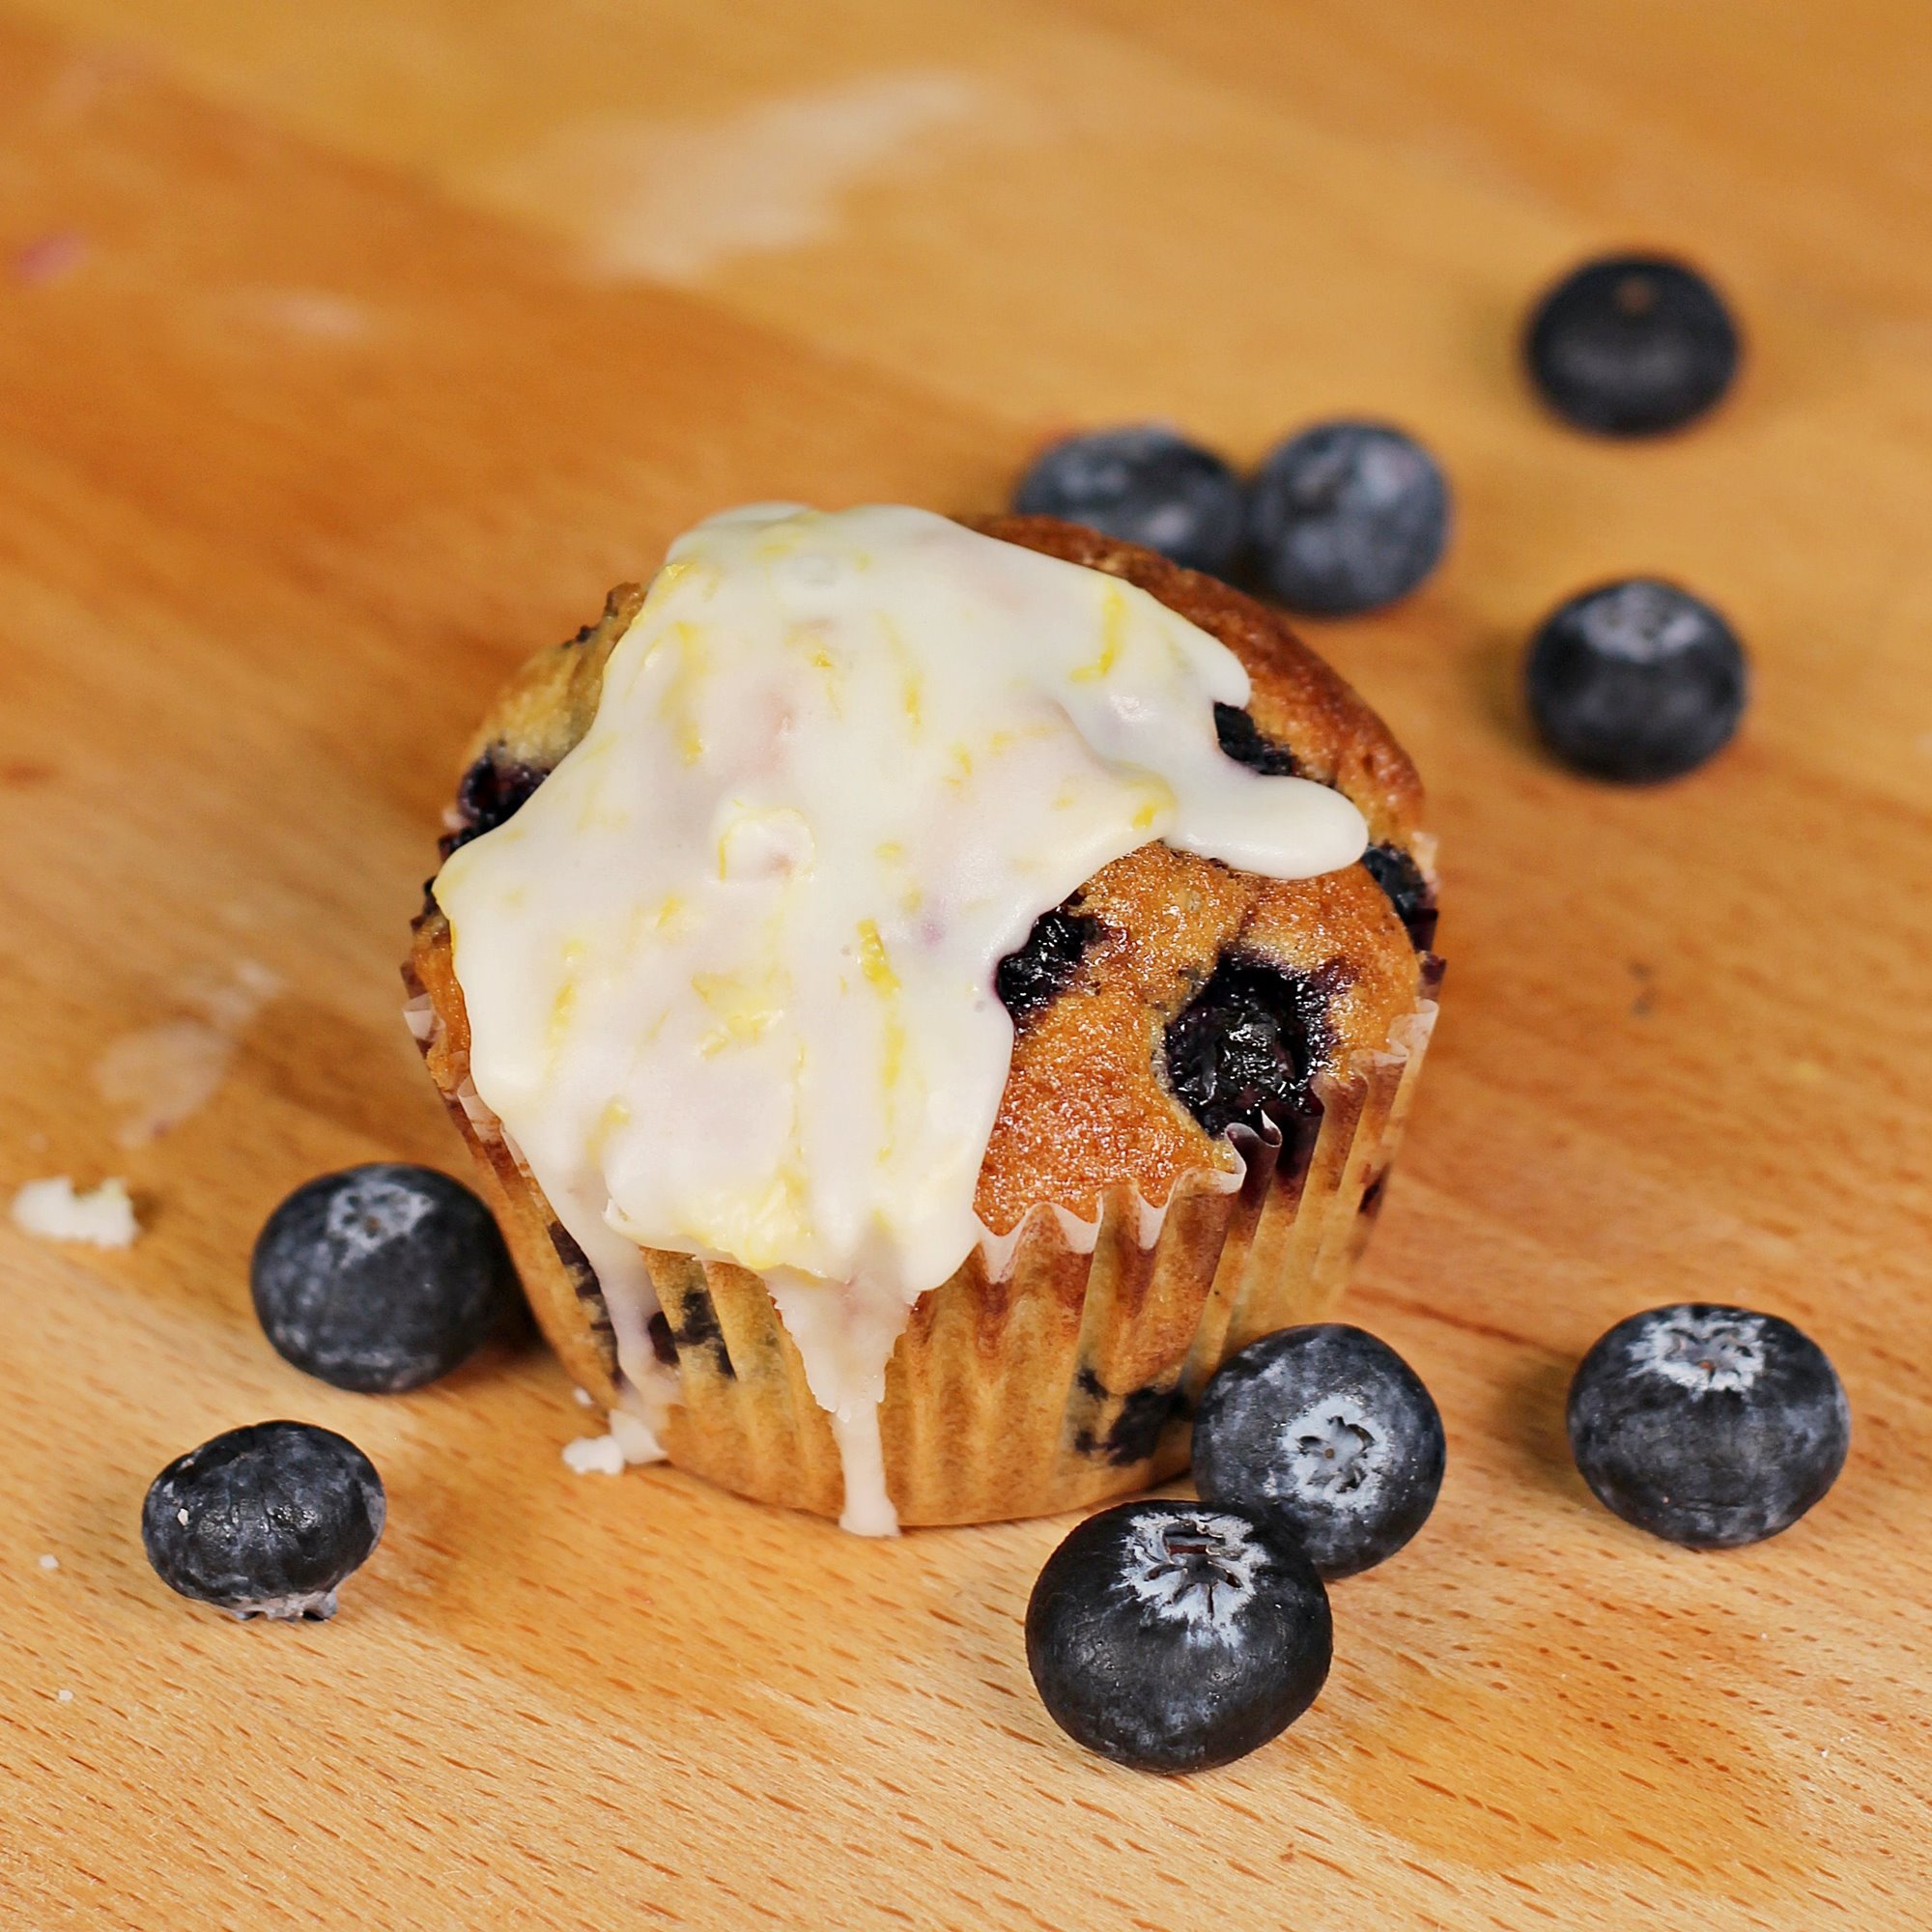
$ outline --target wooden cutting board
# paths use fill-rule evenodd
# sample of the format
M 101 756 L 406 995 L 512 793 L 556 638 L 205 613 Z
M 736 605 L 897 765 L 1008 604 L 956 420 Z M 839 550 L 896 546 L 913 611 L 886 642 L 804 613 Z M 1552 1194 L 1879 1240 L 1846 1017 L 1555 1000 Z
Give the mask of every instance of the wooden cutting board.
M 147 1231 L 125 1254 L 0 1236 L 0 1911 L 7 1926 L 1793 1927 L 1927 1922 L 1932 1452 L 1927 955 L 1932 822 L 1932 38 L 1914 0 L 1165 5 L 1156 0 L 338 1 L 314 7 L 122 0 L 0 0 L 0 1179 L 128 1177 Z M 265 1212 L 304 1177 L 367 1157 L 461 1158 L 399 1019 L 396 964 L 463 738 L 497 681 L 705 511 L 756 497 L 991 508 L 1037 440 L 1061 426 L 1166 415 L 1248 459 L 1286 428 L 1336 410 L 1384 412 L 1423 433 L 1454 475 L 1461 524 L 1447 568 L 1404 609 L 1317 634 L 1422 765 L 1446 860 L 1448 1002 L 1403 1172 L 1351 1308 L 1419 1366 L 1449 1419 L 1451 1474 L 1429 1531 L 1385 1570 L 1337 1586 L 1337 1666 L 1320 1705 L 1281 1742 L 1222 1774 L 1157 1783 L 1077 1754 L 1028 1685 L 1018 1619 L 1058 1522 L 860 1542 L 660 1471 L 576 1478 L 558 1453 L 590 1424 L 543 1352 L 506 1350 L 407 1400 L 340 1395 L 282 1365 L 249 1319 L 244 1261 Z M 1618 1316 L 1683 1295 L 1740 1299 L 1800 1320 L 1835 1356 L 1857 1414 L 1851 1465 L 1812 1520 L 1757 1550 L 1695 1557 L 1642 1539 L 1590 1502 L 1563 1452 L 1561 1393 L 1579 1350 Z M 285 1413 L 350 1433 L 387 1477 L 392 1527 L 327 1627 L 239 1627 L 173 1600 L 144 1565 L 135 1520 L 151 1473 L 217 1429 Z M 1520 724 L 1513 665 L 1537 616 L 1592 579 L 1670 572 L 1726 608 L 1755 654 L 1758 696 L 1736 750 L 1670 789 L 1614 793 L 1547 766 Z M 1514 368 L 1513 334 L 1533 290 L 1582 252 L 1634 240 L 1681 247 L 1721 277 L 1751 334 L 1742 391 L 1713 423 L 1650 448 L 1592 442 L 1540 414 Z

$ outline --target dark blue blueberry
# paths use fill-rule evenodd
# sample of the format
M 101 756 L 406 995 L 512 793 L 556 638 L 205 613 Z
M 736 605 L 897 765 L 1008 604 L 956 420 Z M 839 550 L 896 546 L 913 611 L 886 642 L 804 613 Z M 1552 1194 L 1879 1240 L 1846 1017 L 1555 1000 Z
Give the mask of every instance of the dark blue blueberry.
M 1249 711 L 1217 702 L 1213 708 L 1218 744 L 1227 756 L 1264 776 L 1296 776 L 1300 768 L 1291 748 L 1264 734 Z
M 1576 1463 L 1597 1497 L 1621 1518 L 1670 1542 L 1701 1549 L 1755 1544 L 1787 1528 L 1828 1493 L 1850 1448 L 1850 1410 L 1841 1383 L 1826 1354 L 1803 1332 L 1780 1319 L 1730 1306 L 1684 1303 L 1650 1310 L 1618 1322 L 1594 1345 L 1577 1370 L 1568 1398 L 1568 1433 Z
M 481 754 L 466 772 L 459 785 L 456 806 L 458 828 L 445 834 L 440 841 L 440 854 L 446 859 L 454 850 L 504 823 L 521 809 L 548 776 L 548 772 L 513 758 L 499 745 Z
M 448 1374 L 471 1354 L 515 1301 L 519 1288 L 514 1268 L 490 1211 L 469 1189 L 440 1172 L 407 1164 L 376 1163 L 324 1176 L 299 1187 L 272 1212 L 257 1240 L 250 1264 L 254 1310 L 273 1347 L 295 1366 L 338 1387 L 364 1392 L 397 1392 L 417 1387 Z
M 1634 784 L 1677 778 L 1702 763 L 1731 740 L 1747 697 L 1747 665 L 1742 646 L 1721 614 L 1675 584 L 1634 577 L 1600 586 L 1568 600 L 1544 622 L 1532 643 L 1524 671 L 1527 705 L 1546 745 L 1564 763 L 1592 776 Z
M 1380 609 L 1412 591 L 1430 575 L 1443 553 L 1449 532 L 1450 496 L 1444 475 L 1429 452 L 1399 429 L 1378 422 L 1340 420 L 1316 425 L 1280 443 L 1265 460 L 1249 488 L 1248 542 L 1257 569 L 1275 596 L 1293 611 L 1342 616 Z
M 1662 256 L 1614 255 L 1588 262 L 1559 281 L 1540 301 L 1528 327 L 1524 351 L 1533 379 L 1548 405 L 1577 427 L 1612 436 L 1641 436 L 1676 429 L 1701 415 L 1723 396 L 1735 377 L 1741 352 L 1738 330 L 1722 299 L 1708 281 L 1684 264 Z
M 149 1560 L 165 1584 L 184 1596 L 219 1606 L 239 1617 L 324 1620 L 334 1615 L 338 1586 L 365 1561 L 382 1536 L 386 1501 L 380 1475 L 363 1453 L 343 1436 L 311 1424 L 272 1421 L 228 1431 L 170 1463 L 153 1480 L 143 1503 L 142 1535 Z
M 1293 1327 L 1265 1336 L 1228 1359 L 1204 1389 L 1194 1428 L 1192 1469 L 1202 1500 L 1275 1522 L 1296 1540 L 1324 1579 L 1350 1576 L 1383 1561 L 1413 1538 L 1435 1506 L 1445 1467 L 1445 1440 L 1439 1413 L 1424 1384 L 1393 1349 L 1357 1327 L 1336 1323 Z
M 675 1367 L 684 1356 L 709 1350 L 709 1367 L 726 1378 L 735 1378 L 736 1372 L 715 1304 L 699 1270 L 692 1269 L 683 1292 L 667 1321 L 668 1339 L 671 1346 L 671 1365 Z
M 1154 1383 L 1133 1388 L 1121 1397 L 1111 1423 L 1102 1435 L 1094 1428 L 1098 1416 L 1080 1426 L 1072 1435 L 1073 1448 L 1080 1454 L 1101 1458 L 1118 1467 L 1131 1466 L 1151 1458 L 1169 1422 L 1185 1411 L 1185 1395 L 1173 1383 Z M 1112 1403 L 1111 1392 L 1092 1366 L 1082 1365 L 1076 1379 L 1080 1391 L 1100 1406 L 1102 1414 Z
M 651 1316 L 647 1324 L 647 1333 L 652 1345 L 654 1356 L 660 1364 L 674 1371 L 679 1367 L 678 1349 L 668 1317 L 660 1310 Z
M 995 971 L 995 991 L 1017 1027 L 1049 1004 L 1071 982 L 1086 952 L 1102 933 L 1102 923 L 1094 917 L 1070 912 L 1064 906 L 1040 915 L 1022 949 L 1000 959 Z
M 1364 853 L 1361 863 L 1384 893 L 1418 952 L 1427 952 L 1433 943 L 1437 921 L 1435 895 L 1417 862 L 1400 847 L 1389 844 L 1371 844 Z
M 1188 1773 L 1231 1762 L 1272 1739 L 1310 1705 L 1325 1681 L 1332 1654 L 1331 1615 L 1322 1582 L 1291 1540 L 1235 1511 L 1159 1500 L 1124 1503 L 1090 1519 L 1073 1531 L 1047 1561 L 1032 1594 L 1026 1616 L 1027 1658 L 1048 1714 L 1080 1745 L 1131 1768 L 1158 1773 Z
M 1268 1123 L 1286 1134 L 1294 1121 L 1321 1113 L 1309 1087 L 1325 1035 L 1326 986 L 1318 976 L 1293 975 L 1259 958 L 1225 956 L 1192 1002 L 1164 1031 L 1163 1049 L 1168 1088 L 1210 1136 L 1218 1136 L 1236 1124 L 1261 1133 Z
M 1036 459 L 1016 487 L 1012 507 L 1021 514 L 1044 514 L 1086 525 L 1113 538 L 1148 547 L 1189 568 L 1225 576 L 1236 557 L 1242 535 L 1242 493 L 1238 478 L 1221 458 L 1162 426 L 1151 423 L 1077 436 L 1054 444 Z

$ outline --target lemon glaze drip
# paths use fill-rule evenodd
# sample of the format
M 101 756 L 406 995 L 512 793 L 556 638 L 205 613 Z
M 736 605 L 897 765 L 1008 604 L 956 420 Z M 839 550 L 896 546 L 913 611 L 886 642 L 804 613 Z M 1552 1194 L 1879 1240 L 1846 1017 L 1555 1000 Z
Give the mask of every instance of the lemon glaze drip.
M 469 1015 L 473 1085 L 601 1279 L 625 1378 L 659 1423 L 668 1391 L 647 1337 L 653 1299 L 639 1245 L 738 1263 L 763 1274 L 840 1443 L 850 1529 L 891 1531 L 876 1417 L 888 1357 L 914 1300 L 951 1276 L 985 1233 L 973 1211 L 974 1191 L 1010 1061 L 1012 1025 L 992 989 L 996 963 L 1095 870 L 1152 838 L 1267 877 L 1307 877 L 1353 863 L 1367 844 L 1361 814 L 1339 793 L 1299 779 L 1258 776 L 1219 751 L 1212 706 L 1247 703 L 1248 674 L 1228 648 L 1133 585 L 905 507 L 829 512 L 764 504 L 712 518 L 680 539 L 609 663 L 591 728 L 511 820 L 453 853 L 437 883 Z

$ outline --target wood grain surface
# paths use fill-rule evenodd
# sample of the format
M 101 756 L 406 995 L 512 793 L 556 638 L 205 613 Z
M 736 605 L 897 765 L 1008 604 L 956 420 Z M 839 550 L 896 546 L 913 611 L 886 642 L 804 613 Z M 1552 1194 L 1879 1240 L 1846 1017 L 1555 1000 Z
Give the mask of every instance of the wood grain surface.
M 1932 40 L 1919 0 L 1164 3 L 1159 0 L 0 0 L 0 1181 L 128 1175 L 148 1231 L 126 1254 L 0 1237 L 0 1912 L 10 1926 L 1670 1927 L 1912 1926 L 1930 1920 L 1932 1315 L 1928 831 L 1932 831 Z M 1449 1420 L 1451 1474 L 1429 1531 L 1386 1569 L 1337 1586 L 1337 1666 L 1319 1706 L 1279 1743 L 1222 1774 L 1157 1783 L 1080 1756 L 1048 1723 L 1027 1682 L 1018 1619 L 1054 1522 L 864 1543 L 659 1471 L 575 1478 L 558 1453 L 587 1424 L 558 1368 L 526 1345 L 405 1400 L 339 1395 L 280 1363 L 249 1318 L 244 1263 L 266 1210 L 315 1171 L 374 1156 L 461 1159 L 398 1016 L 396 964 L 461 741 L 498 678 L 709 509 L 753 497 L 992 508 L 1037 440 L 1066 424 L 1169 415 L 1245 458 L 1313 413 L 1386 412 L 1438 448 L 1460 494 L 1450 562 L 1407 607 L 1315 634 L 1416 754 L 1444 846 L 1448 999 L 1400 1180 L 1351 1306 L 1419 1366 Z M 1852 1463 L 1811 1520 L 1757 1550 L 1695 1557 L 1642 1539 L 1591 1503 L 1564 1456 L 1560 1396 L 1579 1350 L 1623 1313 L 1688 1294 L 1744 1300 L 1800 1320 L 1836 1357 L 1857 1416 Z M 1702 775 L 1654 794 L 1599 789 L 1548 767 L 1520 724 L 1512 667 L 1541 611 L 1584 582 L 1635 569 L 1676 574 L 1728 610 L 1755 654 L 1759 690 L 1740 744 Z M 239 1627 L 170 1598 L 140 1555 L 138 1500 L 159 1463 L 222 1427 L 287 1413 L 351 1433 L 389 1482 L 391 1529 L 327 1627 Z M 1533 289 L 1583 251 L 1634 240 L 1686 249 L 1734 293 L 1751 338 L 1741 392 L 1707 427 L 1648 448 L 1591 442 L 1541 415 L 1515 372 L 1512 332 Z

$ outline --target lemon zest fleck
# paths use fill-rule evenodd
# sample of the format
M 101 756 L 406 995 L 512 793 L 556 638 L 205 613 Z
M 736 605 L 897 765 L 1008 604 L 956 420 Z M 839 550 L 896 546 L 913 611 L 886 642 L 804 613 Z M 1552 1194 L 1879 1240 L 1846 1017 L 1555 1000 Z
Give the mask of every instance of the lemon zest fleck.
M 858 926 L 862 969 L 868 983 L 883 994 L 895 995 L 900 991 L 900 981 L 891 965 L 888 953 L 876 923 L 867 918 L 860 922 Z
M 659 700 L 659 713 L 671 731 L 684 764 L 696 764 L 706 749 L 698 729 L 696 699 L 708 668 L 708 653 L 700 627 L 685 621 L 669 623 L 648 654 L 647 661 L 668 648 L 677 659 Z
M 1109 676 L 1118 666 L 1123 648 L 1129 613 L 1125 601 L 1118 589 L 1110 588 L 1103 595 L 1101 616 L 1101 643 L 1098 656 L 1089 664 L 1074 668 L 1068 675 L 1072 681 L 1079 683 L 1098 682 Z

